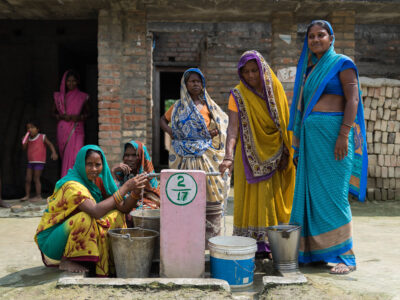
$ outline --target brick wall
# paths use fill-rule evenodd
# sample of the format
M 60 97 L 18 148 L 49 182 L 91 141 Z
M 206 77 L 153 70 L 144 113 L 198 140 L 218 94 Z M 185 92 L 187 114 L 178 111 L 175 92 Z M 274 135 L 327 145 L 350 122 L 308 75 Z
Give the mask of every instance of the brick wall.
M 203 38 L 203 34 L 187 32 L 174 33 L 166 32 L 164 33 L 154 33 L 154 42 L 155 46 L 153 56 L 153 60 L 155 63 L 170 62 L 170 63 L 177 62 L 196 62 L 200 61 L 200 50 L 201 48 L 200 43 Z
M 385 25 L 381 24 L 377 25 L 357 25 L 355 27 L 355 39 L 356 43 L 355 54 L 356 61 L 360 72 L 363 76 L 374 77 L 379 77 L 400 79 L 400 25 Z
M 400 80 L 382 79 L 378 80 L 364 77 L 360 80 L 362 85 L 364 109 L 367 131 L 367 139 L 369 159 L 368 175 L 367 194 L 369 200 L 400 200 Z
M 150 75 L 151 57 L 151 43 L 146 35 L 146 17 L 144 12 L 128 12 L 115 9 L 101 10 L 99 14 L 99 30 L 98 34 L 99 56 L 99 78 L 98 82 L 99 96 L 99 144 L 105 152 L 110 164 L 120 161 L 124 144 L 133 139 L 144 142 L 151 150 L 151 138 L 147 138 L 147 133 L 151 127 L 151 79 Z
M 201 64 L 206 76 L 208 83 L 208 91 L 213 98 L 221 107 L 227 111 L 227 106 L 230 90 L 238 84 L 237 64 L 242 53 L 247 50 L 256 50 L 260 52 L 268 62 L 271 44 L 271 28 L 269 24 L 265 23 L 220 23 L 213 25 L 213 29 L 207 33 L 206 45 L 203 51 Z

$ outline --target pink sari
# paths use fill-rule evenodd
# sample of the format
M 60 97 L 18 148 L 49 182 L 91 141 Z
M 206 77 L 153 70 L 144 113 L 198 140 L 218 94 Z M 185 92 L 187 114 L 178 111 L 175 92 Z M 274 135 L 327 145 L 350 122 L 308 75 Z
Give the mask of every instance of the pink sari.
M 77 153 L 84 145 L 84 121 L 79 121 L 77 122 L 60 120 L 57 125 L 57 139 L 60 156 L 62 160 L 62 164 L 61 177 L 64 177 L 67 173 L 69 169 L 73 167 Z M 88 98 L 88 94 L 80 91 L 77 88 L 66 93 L 66 89 L 65 84 L 68 71 L 67 70 L 64 74 L 61 82 L 60 91 L 54 93 L 54 99 L 57 110 L 60 115 L 66 114 L 69 115 L 79 115 L 81 112 L 85 102 Z

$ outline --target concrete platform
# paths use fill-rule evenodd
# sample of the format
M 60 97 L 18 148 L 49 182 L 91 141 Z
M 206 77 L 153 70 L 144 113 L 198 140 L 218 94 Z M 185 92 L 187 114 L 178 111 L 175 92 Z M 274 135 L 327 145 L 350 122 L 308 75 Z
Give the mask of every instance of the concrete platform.
M 279 285 L 303 284 L 307 283 L 307 278 L 300 272 L 292 272 L 290 273 L 282 273 L 281 272 L 282 276 L 264 276 L 263 279 L 263 285 L 267 287 Z
M 189 288 L 206 289 L 215 291 L 220 290 L 224 290 L 230 293 L 230 285 L 224 280 L 205 278 L 128 278 L 92 278 L 86 277 L 82 274 L 76 274 L 66 273 L 61 275 L 57 283 L 57 287 L 76 286 L 88 286 L 92 285 L 96 286 L 123 287 L 131 287 L 145 289 L 149 288 L 152 289 L 165 289 L 167 290 L 183 288 Z

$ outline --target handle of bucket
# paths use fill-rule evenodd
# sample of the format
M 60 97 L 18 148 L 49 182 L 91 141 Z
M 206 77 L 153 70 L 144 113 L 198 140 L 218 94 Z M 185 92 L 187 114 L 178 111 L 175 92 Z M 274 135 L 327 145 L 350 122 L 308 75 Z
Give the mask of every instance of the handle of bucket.
M 250 271 L 248 270 L 242 266 L 235 260 L 232 261 L 240 268 L 245 271 L 249 273 L 254 273 L 254 271 L 256 270 L 256 266 L 255 263 L 252 271 Z
M 288 238 L 290 237 L 290 233 L 293 231 L 298 229 L 298 227 L 295 227 L 282 231 L 282 237 L 284 238 Z

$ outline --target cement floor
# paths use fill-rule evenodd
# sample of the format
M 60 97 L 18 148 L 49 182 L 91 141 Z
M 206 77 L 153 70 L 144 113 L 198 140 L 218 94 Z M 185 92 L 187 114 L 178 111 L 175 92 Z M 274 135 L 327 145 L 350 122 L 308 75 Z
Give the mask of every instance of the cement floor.
M 56 283 L 60 274 L 57 269 L 45 268 L 42 264 L 40 254 L 32 239 L 39 221 L 39 217 L 29 218 L 0 218 L 0 299 L 116 299 L 120 298 L 139 299 L 286 299 L 400 299 L 400 273 L 398 269 L 400 265 L 399 251 L 400 247 L 400 202 L 386 202 L 361 204 L 352 202 L 354 221 L 354 242 L 358 265 L 357 271 L 348 275 L 336 276 L 328 274 L 328 269 L 307 267 L 301 269 L 308 279 L 308 284 L 296 286 L 277 286 L 261 292 L 255 291 L 260 288 L 260 278 L 256 279 L 256 289 L 240 292 L 229 293 L 220 291 L 211 291 L 195 289 L 167 290 L 139 290 L 128 288 L 102 288 L 86 287 L 56 288 Z M 232 232 L 232 203 L 230 203 L 228 215 L 226 219 L 226 232 L 229 236 Z

